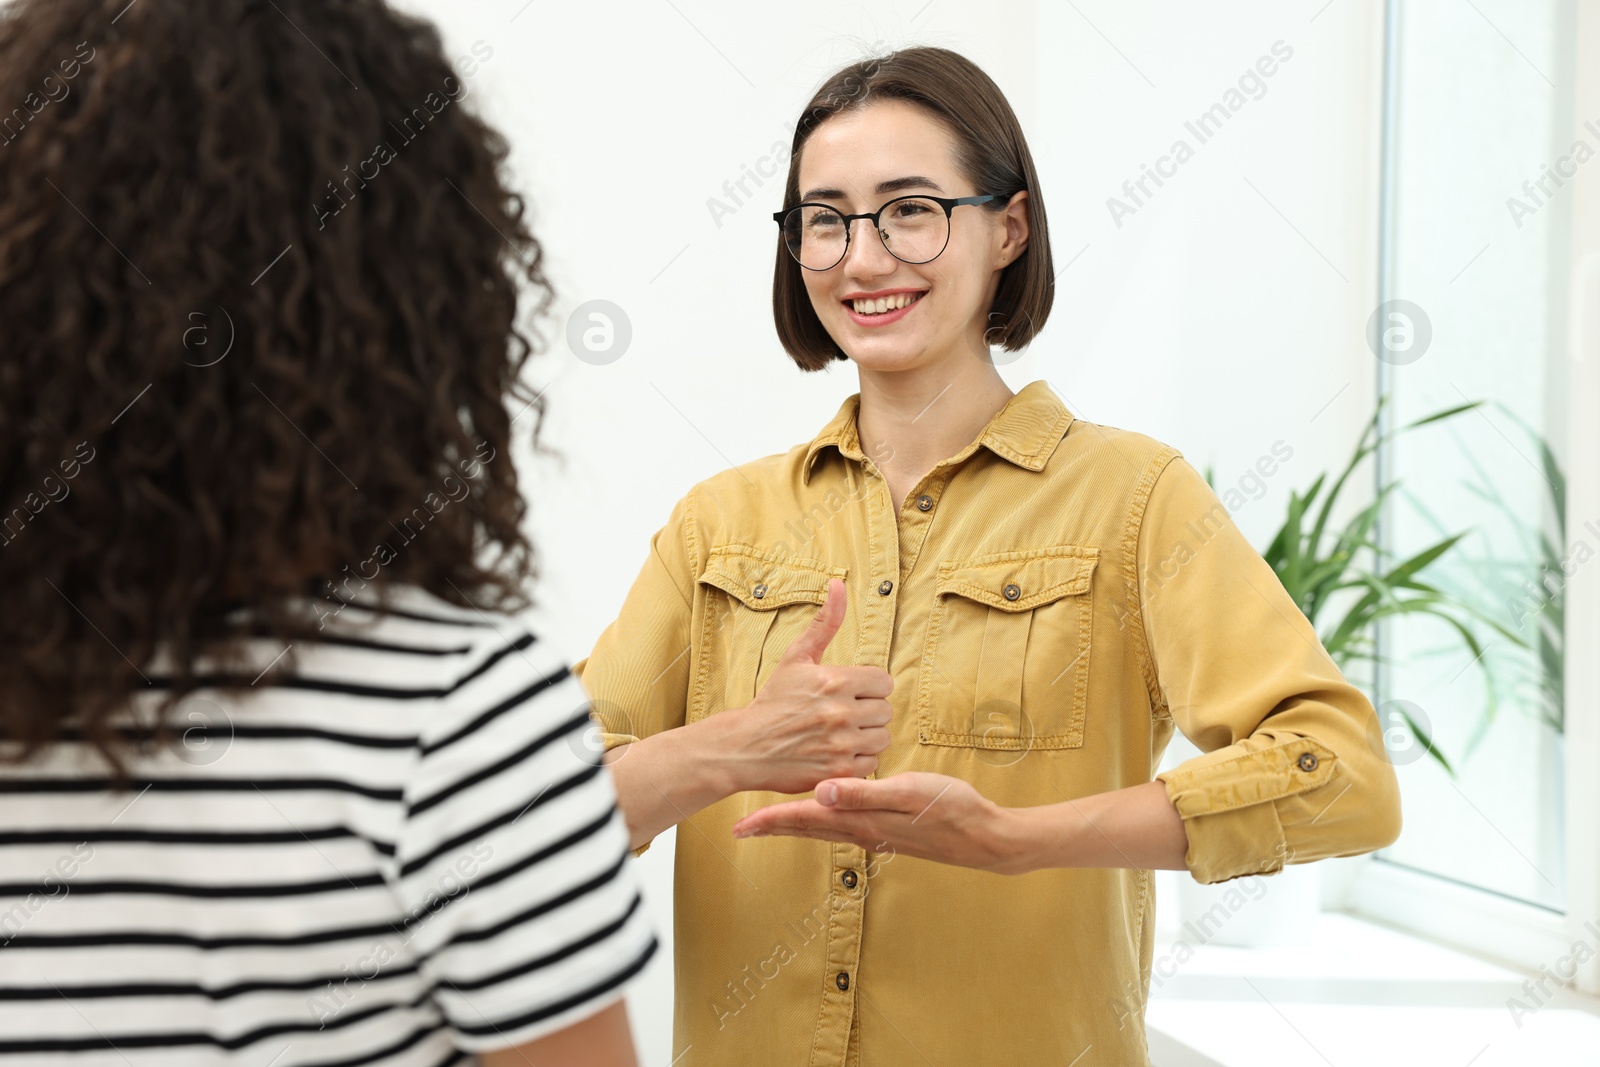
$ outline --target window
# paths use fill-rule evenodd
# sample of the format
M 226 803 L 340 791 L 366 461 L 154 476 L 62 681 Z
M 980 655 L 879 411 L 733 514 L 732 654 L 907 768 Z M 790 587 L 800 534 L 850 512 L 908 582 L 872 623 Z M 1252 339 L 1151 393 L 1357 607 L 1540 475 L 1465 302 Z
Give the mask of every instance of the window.
M 1401 782 L 1407 819 L 1401 840 L 1381 853 L 1357 893 L 1357 909 L 1438 931 L 1532 966 L 1570 947 L 1562 917 L 1593 909 L 1593 873 L 1567 842 L 1597 838 L 1595 805 L 1574 806 L 1570 796 L 1592 796 L 1587 785 L 1568 780 L 1585 766 L 1573 758 L 1573 737 L 1589 738 L 1596 712 L 1587 682 L 1580 702 L 1566 684 L 1582 665 L 1570 664 L 1575 602 L 1591 593 L 1600 563 L 1600 515 L 1573 510 L 1590 502 L 1595 452 L 1573 447 L 1575 428 L 1593 422 L 1600 399 L 1583 389 L 1593 372 L 1568 370 L 1582 309 L 1587 248 L 1574 223 L 1586 206 L 1581 189 L 1600 177 L 1600 121 L 1592 79 L 1581 85 L 1577 59 L 1583 32 L 1594 37 L 1594 16 L 1568 0 L 1392 0 L 1387 15 L 1382 300 L 1369 326 L 1390 430 L 1474 400 L 1480 407 L 1391 437 L 1378 453 L 1378 483 L 1400 482 L 1379 526 L 1379 542 L 1401 560 L 1458 533 L 1461 537 L 1424 576 L 1462 606 L 1480 656 L 1446 625 L 1422 615 L 1393 616 L 1381 625 L 1374 694 Z M 1501 919 L 1495 930 L 1472 931 L 1486 914 Z

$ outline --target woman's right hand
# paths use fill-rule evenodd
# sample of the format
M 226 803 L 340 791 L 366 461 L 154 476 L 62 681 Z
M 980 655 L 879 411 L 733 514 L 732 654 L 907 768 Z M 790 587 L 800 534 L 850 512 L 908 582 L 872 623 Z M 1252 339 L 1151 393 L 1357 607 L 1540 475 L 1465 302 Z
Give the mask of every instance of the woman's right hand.
M 792 794 L 810 791 L 817 783 L 831 777 L 865 777 L 877 771 L 877 755 L 888 746 L 893 676 L 876 666 L 824 665 L 819 660 L 844 619 L 845 587 L 842 579 L 832 578 L 824 601 L 808 628 L 792 642 L 751 704 L 715 717 L 734 730 L 729 739 L 744 765 L 743 788 Z

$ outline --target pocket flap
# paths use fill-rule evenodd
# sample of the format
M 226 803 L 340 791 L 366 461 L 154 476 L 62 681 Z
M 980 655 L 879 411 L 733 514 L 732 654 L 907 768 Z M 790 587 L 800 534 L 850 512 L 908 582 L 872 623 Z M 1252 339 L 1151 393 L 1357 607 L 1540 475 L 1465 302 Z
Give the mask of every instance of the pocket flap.
M 723 590 L 754 610 L 771 610 L 793 603 L 824 604 L 830 577 L 846 578 L 847 567 L 830 567 L 818 561 L 792 558 L 779 561 L 763 558 L 742 547 L 720 546 L 711 550 L 699 581 Z
M 1062 546 L 1052 549 L 1004 552 L 960 561 L 947 561 L 940 564 L 936 585 L 936 595 L 954 593 L 1005 611 L 1025 611 L 1066 596 L 1087 593 L 1098 556 L 1098 549 L 1080 546 Z

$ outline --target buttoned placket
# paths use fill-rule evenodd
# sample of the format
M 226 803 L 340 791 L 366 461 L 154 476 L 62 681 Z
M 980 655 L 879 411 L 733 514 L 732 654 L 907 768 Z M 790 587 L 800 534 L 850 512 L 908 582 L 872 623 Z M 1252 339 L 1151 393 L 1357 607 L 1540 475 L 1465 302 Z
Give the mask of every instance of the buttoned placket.
M 948 460 L 924 475 L 896 513 L 889 484 L 870 459 L 861 454 L 849 457 L 850 499 L 861 501 L 867 553 L 862 600 L 860 639 L 855 663 L 888 669 L 899 595 L 926 540 L 947 475 Z M 865 872 L 873 861 L 866 848 L 837 842 L 832 844 L 833 877 L 823 987 L 823 1001 L 810 1059 L 812 1067 L 859 1063 L 859 1047 L 850 1042 L 859 1033 L 856 996 L 860 986 L 860 950 L 866 900 L 870 886 Z M 861 478 L 877 484 L 863 492 Z

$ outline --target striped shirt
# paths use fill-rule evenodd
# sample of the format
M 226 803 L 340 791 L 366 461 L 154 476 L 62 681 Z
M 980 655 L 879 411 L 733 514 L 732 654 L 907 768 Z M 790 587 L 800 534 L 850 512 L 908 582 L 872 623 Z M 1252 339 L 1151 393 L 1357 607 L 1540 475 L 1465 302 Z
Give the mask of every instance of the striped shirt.
M 470 1053 L 518 1045 L 575 1022 L 618 999 L 658 946 L 627 851 L 628 837 L 587 713 L 587 696 L 562 655 L 516 617 L 461 609 L 412 587 L 400 586 L 388 613 L 374 611 L 375 593 L 316 604 L 325 638 L 296 648 L 295 674 L 242 698 L 203 688 L 179 704 L 171 720 L 184 733 L 181 747 L 132 759 L 133 788 L 116 793 L 81 740 L 68 739 L 25 766 L 0 763 L 0 1060 L 7 1064 L 191 1067 L 202 1064 L 436 1067 L 474 1061 Z M 264 671 L 284 649 L 263 637 L 249 642 Z M 141 691 L 134 698 L 153 707 L 161 694 Z M 160 661 L 144 670 L 159 687 Z

